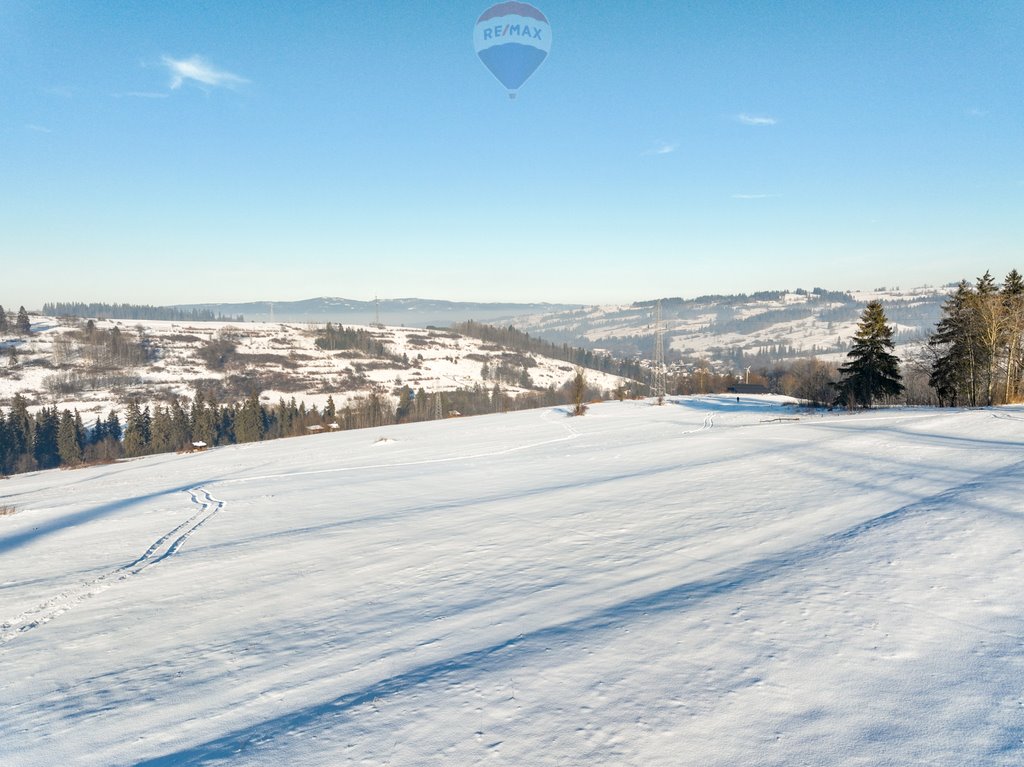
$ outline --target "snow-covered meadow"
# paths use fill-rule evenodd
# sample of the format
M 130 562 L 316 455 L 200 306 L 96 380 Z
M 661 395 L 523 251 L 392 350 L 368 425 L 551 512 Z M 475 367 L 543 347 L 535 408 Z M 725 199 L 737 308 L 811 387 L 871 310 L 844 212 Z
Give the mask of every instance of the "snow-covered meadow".
M 595 405 L 583 419 L 553 409 L 381 428 L 135 460 L 103 467 L 22 475 L 0 482 L 0 505 L 16 509 L 0 521 L 0 765 L 191 765 L 220 763 L 282 765 L 1020 765 L 1024 752 L 1024 407 L 967 411 L 883 410 L 854 415 L 797 413 L 779 398 L 708 397 Z

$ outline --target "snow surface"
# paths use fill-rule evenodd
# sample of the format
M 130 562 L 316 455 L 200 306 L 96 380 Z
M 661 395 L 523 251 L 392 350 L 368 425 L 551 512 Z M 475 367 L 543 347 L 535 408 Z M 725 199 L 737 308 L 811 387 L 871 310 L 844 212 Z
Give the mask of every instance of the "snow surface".
M 780 398 L 706 397 L 596 405 L 581 419 L 554 409 L 355 431 L 134 460 L 103 467 L 22 475 L 0 482 L 0 503 L 17 509 L 0 521 L 0 765 L 477 765 L 1020 765 L 1024 759 L 1024 408 L 968 411 L 890 410 L 853 415 L 797 413 Z

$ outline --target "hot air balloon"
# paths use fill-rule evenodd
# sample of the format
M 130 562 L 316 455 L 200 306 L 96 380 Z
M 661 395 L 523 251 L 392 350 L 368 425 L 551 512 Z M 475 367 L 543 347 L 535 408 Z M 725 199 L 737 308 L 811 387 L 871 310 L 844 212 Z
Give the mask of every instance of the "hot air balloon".
M 540 65 L 549 54 L 551 42 L 551 28 L 544 14 L 529 4 L 520 2 L 502 2 L 491 7 L 479 17 L 474 30 L 474 47 L 482 62 L 509 92 L 509 97 L 514 99 L 518 90 Z

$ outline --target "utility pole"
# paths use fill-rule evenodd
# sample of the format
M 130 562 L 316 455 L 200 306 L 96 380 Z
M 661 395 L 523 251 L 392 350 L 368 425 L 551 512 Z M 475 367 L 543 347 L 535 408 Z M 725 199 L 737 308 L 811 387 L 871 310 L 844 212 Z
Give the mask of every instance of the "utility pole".
M 652 392 L 657 399 L 659 405 L 663 404 L 666 393 L 666 376 L 664 348 L 664 329 L 662 324 L 661 301 L 659 300 L 656 305 L 655 328 L 654 373 Z

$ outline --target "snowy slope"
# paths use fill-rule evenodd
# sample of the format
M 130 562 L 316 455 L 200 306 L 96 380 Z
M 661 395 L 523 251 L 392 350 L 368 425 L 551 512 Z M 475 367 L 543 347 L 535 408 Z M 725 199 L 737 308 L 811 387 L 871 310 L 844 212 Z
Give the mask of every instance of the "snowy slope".
M 431 392 L 494 386 L 494 381 L 482 377 L 484 361 L 494 368 L 509 356 L 509 350 L 448 331 L 386 326 L 345 326 L 366 331 L 380 341 L 394 358 L 374 359 L 355 351 L 329 351 L 316 347 L 316 337 L 323 332 L 323 324 L 196 322 L 101 320 L 94 323 L 102 332 L 116 327 L 133 341 L 143 338 L 154 359 L 149 363 L 113 371 L 102 371 L 99 377 L 121 375 L 130 381 L 115 387 L 85 385 L 80 393 L 62 394 L 51 382 L 73 373 L 87 380 L 93 376 L 76 335 L 82 322 L 36 317 L 31 337 L 0 339 L 0 355 L 10 346 L 17 350 L 17 366 L 0 356 L 0 406 L 7 405 L 16 393 L 25 397 L 34 410 L 49 405 L 78 410 L 89 425 L 113 409 L 120 412 L 133 397 L 143 404 L 168 402 L 171 397 L 194 398 L 198 387 L 206 388 L 234 380 L 255 381 L 265 404 L 292 399 L 322 408 L 331 396 L 339 408 L 377 389 L 397 402 L 397 391 L 403 385 Z M 572 364 L 538 355 L 510 355 L 534 363 L 527 371 L 534 389 L 562 386 L 575 375 Z M 213 370 L 198 356 L 201 347 L 225 337 L 237 346 L 228 364 Z M 610 391 L 622 382 L 619 377 L 597 371 L 586 372 L 591 387 Z M 225 403 L 244 400 L 252 385 L 247 382 L 218 399 Z M 502 381 L 502 389 L 513 396 L 528 389 Z
M 142 459 L 105 467 L 15 476 L 0 483 L 0 503 L 18 510 L 0 521 L 0 765 L 196 765 L 200 764 L 379 765 L 1019 765 L 1024 756 L 1024 408 L 966 411 L 904 410 L 798 416 L 780 399 L 676 399 L 661 408 L 638 402 L 596 404 L 583 419 L 548 410 L 382 428 Z

